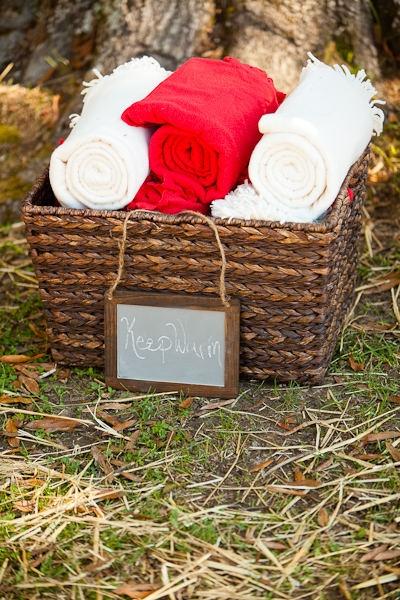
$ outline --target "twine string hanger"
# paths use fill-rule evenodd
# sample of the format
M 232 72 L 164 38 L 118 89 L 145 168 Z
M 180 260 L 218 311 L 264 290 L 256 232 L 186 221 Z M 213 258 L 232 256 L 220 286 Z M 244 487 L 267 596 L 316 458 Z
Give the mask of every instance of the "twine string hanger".
M 214 234 L 217 245 L 220 253 L 221 263 L 219 281 L 219 294 L 222 304 L 227 307 L 230 307 L 229 299 L 226 292 L 225 279 L 226 266 L 227 266 L 224 248 L 221 241 L 217 227 L 212 219 L 198 212 L 187 210 L 179 214 L 183 214 L 192 215 L 199 218 L 210 227 Z M 125 256 L 127 236 L 127 231 L 128 223 L 131 217 L 140 213 L 144 213 L 148 214 L 148 211 L 141 209 L 135 209 L 137 210 L 127 212 L 122 225 L 122 233 L 119 244 L 118 270 L 115 278 L 107 293 L 107 297 L 110 301 L 121 280 L 123 275 L 125 264 Z

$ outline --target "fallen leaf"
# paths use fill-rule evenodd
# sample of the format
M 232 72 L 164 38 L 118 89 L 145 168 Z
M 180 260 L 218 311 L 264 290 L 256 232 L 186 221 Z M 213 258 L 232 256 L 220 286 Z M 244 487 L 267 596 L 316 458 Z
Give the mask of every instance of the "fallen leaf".
M 310 487 L 315 488 L 319 486 L 321 482 L 313 479 L 304 478 L 306 479 L 300 479 L 296 481 L 288 482 L 289 485 L 299 487 Z
M 378 453 L 360 453 L 358 454 L 352 454 L 352 457 L 358 460 L 366 461 L 367 462 L 372 460 L 376 460 L 382 458 L 382 454 Z
M 388 546 L 386 544 L 384 545 L 379 545 L 363 555 L 360 559 L 361 564 L 362 563 L 367 562 L 374 560 L 376 560 L 376 556 L 383 552 L 387 550 Z
M 56 367 L 56 363 L 52 362 L 42 362 L 38 363 L 32 363 L 27 365 L 23 365 L 27 368 L 40 369 L 45 371 L 48 370 L 52 369 Z
M 281 493 L 286 495 L 303 496 L 307 494 L 307 490 L 296 490 L 282 487 L 273 485 L 269 485 L 266 489 L 272 493 Z
M 62 369 L 57 369 L 56 374 L 56 379 L 62 383 L 67 383 L 68 380 L 71 372 L 70 369 L 64 368 L 60 368 Z
M 137 482 L 138 480 L 138 476 L 133 473 L 126 471 L 118 469 L 116 473 L 114 472 L 115 475 L 121 476 L 131 481 L 133 481 Z M 124 466 L 128 467 L 131 465 L 125 464 L 121 461 L 116 460 L 112 460 L 111 463 L 116 466 L 120 467 Z
M 31 394 L 38 395 L 40 390 L 38 382 L 34 379 L 23 374 L 18 375 L 18 379 L 26 390 L 30 392 Z
M 16 448 L 19 446 L 20 442 L 19 438 L 17 437 L 18 433 L 18 426 L 19 424 L 16 419 L 12 418 L 8 418 L 5 424 L 4 431 L 7 438 L 8 444 L 11 448 Z
M 102 471 L 106 474 L 106 481 L 110 483 L 113 479 L 113 475 L 112 477 L 113 470 L 110 464 L 107 460 L 103 453 L 98 446 L 92 446 L 91 451 L 93 457 L 96 462 L 99 466 Z
M 45 484 L 44 480 L 33 477 L 33 478 L 22 479 L 17 482 L 19 487 L 31 488 L 34 487 L 39 487 Z
M 137 482 L 139 478 L 132 473 L 131 473 L 124 471 L 122 471 L 119 475 L 130 481 Z
M 53 417 L 45 417 L 45 418 L 32 421 L 27 424 L 25 428 L 35 430 L 42 429 L 48 432 L 66 431 L 70 431 L 81 425 L 78 421 L 70 419 L 66 417 L 59 418 Z
M 290 431 L 292 430 L 292 426 L 288 425 L 287 423 L 283 421 L 280 421 L 276 423 L 277 427 L 286 431 Z
M 32 332 L 38 337 L 44 339 L 47 337 L 45 329 L 43 331 L 39 330 L 39 329 L 35 324 L 30 322 L 28 325 Z
M 260 471 L 271 465 L 274 461 L 273 459 L 268 459 L 266 460 L 255 464 L 249 469 L 251 473 L 259 472 Z
M 126 445 L 125 448 L 127 451 L 132 450 L 135 448 L 137 441 L 140 435 L 140 430 L 136 430 L 132 432 L 133 433 L 129 436 L 129 440 L 128 440 Z
M 103 490 L 97 495 L 96 500 L 98 500 L 115 499 L 120 498 L 126 494 L 123 490 L 109 489 L 111 490 Z
M 36 370 L 37 367 L 30 364 L 18 364 L 14 366 L 15 370 L 30 378 L 37 380 L 39 379 L 39 375 L 40 375 Z
M 358 362 L 354 359 L 352 355 L 351 354 L 348 360 L 350 368 L 354 371 L 357 372 L 363 371 L 365 368 L 365 364 L 360 362 Z
M 119 467 L 130 467 L 133 465 L 131 464 L 116 458 L 110 460 L 111 464 L 112 464 Z
M 114 428 L 120 424 L 120 420 L 116 417 L 112 415 L 110 415 L 106 412 L 102 410 L 97 410 L 96 416 L 109 425 L 110 425 Z
M 2 395 L 1 397 L 0 395 L 0 404 L 30 404 L 32 403 L 32 399 L 27 397 Z
M 378 561 L 387 560 L 392 560 L 400 557 L 400 550 L 398 549 L 394 549 L 392 550 L 387 550 L 380 552 L 375 556 L 374 560 Z
M 134 600 L 140 600 L 148 596 L 159 588 L 152 584 L 146 584 L 130 583 L 128 582 L 123 584 L 113 591 L 115 594 L 128 596 L 130 598 Z
M 383 440 L 396 438 L 400 437 L 400 431 L 388 431 L 384 432 L 372 433 L 365 436 L 361 439 L 361 443 L 365 443 L 364 444 L 377 441 L 381 441 Z
M 108 403 L 102 404 L 102 409 L 105 410 L 125 410 L 131 406 L 131 404 L 129 404 L 121 402 L 110 402 Z
M 128 428 L 137 423 L 137 419 L 136 418 L 128 420 L 122 421 L 121 421 L 117 424 L 114 427 L 115 430 L 119 432 L 123 431 Z
M 36 505 L 34 500 L 22 500 L 20 501 L 16 501 L 14 504 L 14 508 L 15 508 L 21 512 L 26 513 L 30 513 L 34 511 Z
M 185 398 L 180 402 L 179 407 L 181 409 L 185 409 L 189 408 L 192 404 L 193 402 L 193 398 L 191 397 L 186 397 L 188 398 Z
M 262 583 L 264 585 L 271 587 L 273 587 L 274 584 L 273 583 L 271 580 L 264 576 L 259 579 L 260 583 Z
M 395 447 L 391 442 L 387 441 L 386 444 L 386 448 L 395 462 L 400 461 L 400 450 Z
M 322 527 L 326 527 L 328 525 L 329 521 L 329 514 L 326 509 L 322 507 L 318 512 L 317 517 L 318 524 Z
M 137 423 L 137 418 L 133 419 L 122 421 L 115 416 L 111 415 L 103 410 L 97 410 L 97 416 L 106 423 L 114 428 L 115 431 L 122 431 L 128 428 Z
M 373 294 L 389 290 L 396 287 L 400 284 L 400 271 L 394 271 L 389 273 L 383 278 L 377 280 L 373 286 L 366 289 L 364 291 L 365 294 Z
M 11 364 L 16 364 L 30 362 L 44 356 L 44 354 L 37 355 L 31 356 L 21 354 L 19 355 L 6 355 L 0 356 L 0 362 Z
M 344 599 L 345 600 L 352 600 L 352 596 L 350 591 L 345 580 L 341 579 L 338 585 L 338 586 L 341 593 Z
M 213 410 L 218 409 L 224 406 L 229 405 L 236 401 L 236 398 L 233 399 L 223 400 L 219 402 L 214 402 L 208 403 L 200 407 L 200 411 Z
M 292 416 L 288 416 L 282 421 L 277 422 L 276 425 L 280 428 L 286 431 L 292 431 L 297 422 L 296 418 Z
M 87 515 L 91 513 L 95 515 L 99 518 L 105 517 L 104 516 L 104 514 L 99 507 L 95 504 L 93 504 L 89 506 L 84 504 L 79 504 L 81 505 L 77 505 L 74 509 L 74 513 L 80 515 Z
M 395 404 L 396 404 L 400 405 L 400 395 L 393 395 L 389 397 L 389 401 Z
M 358 472 L 357 469 L 350 467 L 346 467 L 343 469 L 343 473 L 346 475 L 354 475 Z
M 332 457 L 331 457 L 325 461 L 324 460 L 321 464 L 314 468 L 314 471 L 322 471 L 330 467 L 333 463 L 334 462 Z
M 295 481 L 299 481 L 304 479 L 304 476 L 301 470 L 297 467 L 294 470 L 294 479 Z
M 263 542 L 269 549 L 280 550 L 286 550 L 289 548 L 288 547 L 285 543 L 277 541 L 269 540 L 264 542 Z
M 135 481 L 138 479 L 138 476 L 123 470 L 123 468 L 127 468 L 129 470 L 132 466 L 132 464 L 130 464 L 124 461 L 117 459 L 113 459 L 109 461 L 111 462 L 111 464 L 117 467 L 118 467 L 118 469 L 114 474 L 122 475 L 128 479 Z
M 363 333 L 368 332 L 390 332 L 393 327 L 390 323 L 378 323 L 374 321 L 365 321 L 361 322 L 355 322 L 351 324 L 352 329 L 363 332 Z
M 390 565 L 382 565 L 384 570 L 390 573 L 394 573 L 395 574 L 400 575 L 400 567 L 394 567 Z

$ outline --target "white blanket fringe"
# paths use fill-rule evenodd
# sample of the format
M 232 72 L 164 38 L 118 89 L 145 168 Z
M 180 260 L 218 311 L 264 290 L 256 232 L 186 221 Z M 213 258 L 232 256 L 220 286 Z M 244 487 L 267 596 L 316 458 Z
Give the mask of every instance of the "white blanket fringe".
M 50 163 L 50 182 L 55 195 L 62 206 L 74 208 L 120 209 L 126 206 L 134 197 L 149 173 L 148 147 L 151 130 L 143 127 L 131 127 L 122 121 L 121 114 L 127 106 L 145 97 L 171 73 L 162 68 L 156 60 L 149 56 L 132 60 L 118 67 L 109 75 L 104 76 L 96 69 L 92 69 L 96 77 L 88 82 L 83 82 L 83 107 L 81 115 L 76 114 L 70 115 L 70 126 L 72 130 L 66 141 L 53 152 Z
M 249 165 L 249 176 L 254 188 L 248 184 L 240 187 L 222 200 L 213 201 L 212 215 L 237 218 L 276 220 L 283 222 L 312 222 L 322 215 L 333 203 L 351 166 L 363 153 L 373 134 L 380 135 L 383 125 L 384 113 L 377 105 L 385 103 L 379 100 L 373 100 L 376 91 L 363 70 L 353 75 L 345 65 L 328 66 L 309 53 L 309 60 L 301 75 L 299 85 L 284 101 L 274 114 L 266 114 L 260 119 L 259 128 L 264 135 L 253 151 Z
M 268 202 L 266 199 L 259 195 L 251 183 L 248 181 L 238 186 L 222 199 L 213 201 L 211 205 L 211 210 L 212 216 L 216 218 L 233 219 L 278 221 L 283 224 L 294 220 L 291 217 L 290 211 L 283 206 Z M 296 215 L 297 222 L 308 222 L 307 218 L 302 219 L 301 215 Z

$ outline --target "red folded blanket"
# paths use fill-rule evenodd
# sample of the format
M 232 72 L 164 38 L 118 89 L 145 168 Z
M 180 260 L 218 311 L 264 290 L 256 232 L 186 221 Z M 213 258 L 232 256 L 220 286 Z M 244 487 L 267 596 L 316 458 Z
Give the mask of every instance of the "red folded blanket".
M 211 201 L 225 196 L 245 174 L 251 153 L 261 136 L 258 130 L 258 121 L 263 114 L 275 111 L 286 95 L 276 90 L 272 80 L 260 69 L 244 64 L 233 58 L 218 60 L 199 58 L 191 58 L 180 67 L 144 99 L 131 105 L 122 115 L 123 121 L 134 126 L 161 125 L 151 138 L 149 152 L 151 174 L 127 208 L 141 208 L 173 213 L 188 209 L 206 213 Z

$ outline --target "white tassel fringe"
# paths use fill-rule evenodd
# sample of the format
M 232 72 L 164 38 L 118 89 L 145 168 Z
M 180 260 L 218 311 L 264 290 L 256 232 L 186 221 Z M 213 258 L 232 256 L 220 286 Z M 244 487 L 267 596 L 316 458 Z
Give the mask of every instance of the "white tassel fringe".
M 106 80 L 118 73 L 122 71 L 133 71 L 137 69 L 144 68 L 147 70 L 152 69 L 166 74 L 170 73 L 160 65 L 157 60 L 149 56 L 145 56 L 138 58 L 133 58 L 121 65 L 117 66 L 109 75 L 103 75 L 98 68 L 93 68 L 92 71 L 95 76 L 92 80 L 82 82 L 83 89 L 80 94 L 84 96 L 83 101 L 83 105 L 87 100 L 90 93 L 94 88 L 97 89 L 97 85 L 102 81 Z M 70 120 L 69 128 L 73 128 L 77 123 L 80 117 L 79 114 L 74 113 L 69 116 Z
M 373 120 L 373 133 L 379 136 L 383 129 L 383 124 L 385 116 L 383 110 L 376 105 L 386 105 L 385 101 L 373 98 L 377 93 L 376 89 L 367 77 L 365 70 L 363 68 L 355 74 L 351 73 L 347 65 L 342 65 L 336 64 L 332 66 L 327 65 L 319 60 L 310 51 L 307 54 L 309 58 L 306 67 L 303 68 L 303 72 L 308 69 L 314 69 L 319 68 L 328 69 L 332 69 L 336 72 L 344 77 L 353 85 L 358 86 L 360 91 L 365 95 L 365 98 L 371 108 Z

